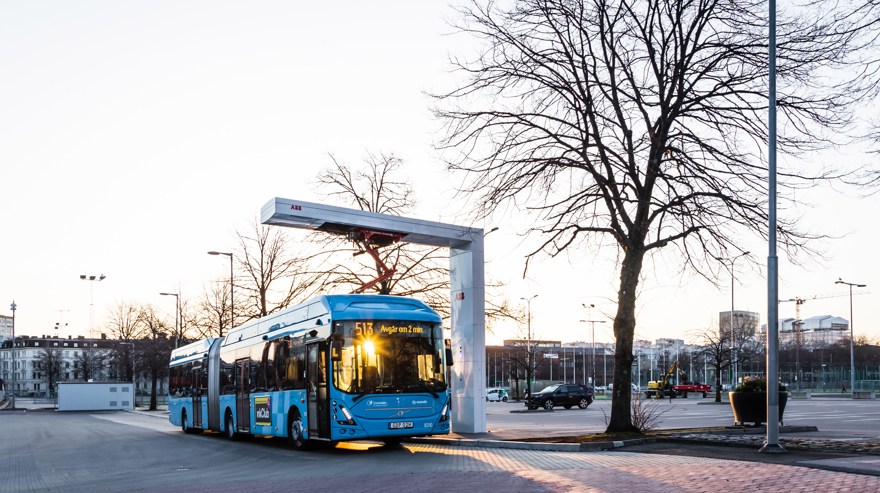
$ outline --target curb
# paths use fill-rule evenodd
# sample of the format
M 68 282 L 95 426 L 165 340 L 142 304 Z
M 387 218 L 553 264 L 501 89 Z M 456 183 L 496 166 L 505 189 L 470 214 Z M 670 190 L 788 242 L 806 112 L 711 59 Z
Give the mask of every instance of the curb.
M 411 443 L 433 444 L 477 448 L 492 448 L 548 451 L 575 452 L 579 451 L 582 444 L 576 443 L 523 442 L 496 440 L 474 439 L 434 438 L 421 438 L 414 437 L 404 441 Z
M 611 441 L 597 442 L 564 443 L 542 442 L 531 442 L 512 440 L 500 440 L 434 437 L 416 437 L 405 440 L 410 443 L 437 444 L 465 447 L 500 448 L 511 449 L 549 451 L 572 452 L 597 451 L 610 450 L 630 446 L 660 442 L 677 443 L 700 443 L 731 446 L 750 447 L 755 445 L 743 441 L 702 438 L 698 435 L 705 435 L 721 437 L 728 436 L 753 435 L 762 435 L 766 433 L 765 429 L 761 427 L 744 428 L 671 433 L 667 436 L 658 436 Z M 784 433 L 818 432 L 818 428 L 814 426 L 788 426 L 784 428 Z
M 477 448 L 492 448 L 546 451 L 569 452 L 601 451 L 630 446 L 656 442 L 658 439 L 654 437 L 602 442 L 559 443 L 545 442 L 527 442 L 511 440 L 460 439 L 426 437 L 422 438 L 414 437 L 404 441 L 411 443 L 433 444 Z

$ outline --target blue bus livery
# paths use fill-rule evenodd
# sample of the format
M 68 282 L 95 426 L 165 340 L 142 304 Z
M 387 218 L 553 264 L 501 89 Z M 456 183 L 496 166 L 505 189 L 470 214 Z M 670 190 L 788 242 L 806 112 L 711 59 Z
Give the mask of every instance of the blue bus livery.
M 312 441 L 328 442 L 373 439 L 395 444 L 408 437 L 450 433 L 450 398 L 445 367 L 452 364 L 449 340 L 444 338 L 441 317 L 418 299 L 378 295 L 325 295 L 235 328 L 223 338 L 209 338 L 175 349 L 171 354 L 169 385 L 169 421 L 189 433 L 211 430 L 221 432 L 233 440 L 241 434 L 285 437 L 294 448 L 303 449 Z

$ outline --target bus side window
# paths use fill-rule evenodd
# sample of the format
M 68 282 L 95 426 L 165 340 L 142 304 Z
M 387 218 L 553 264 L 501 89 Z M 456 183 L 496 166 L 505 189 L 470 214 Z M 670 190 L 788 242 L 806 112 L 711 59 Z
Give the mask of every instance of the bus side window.
M 258 377 L 256 385 L 256 390 L 260 391 L 273 390 L 270 386 L 270 376 L 274 371 L 271 359 L 274 359 L 274 353 L 271 352 L 271 342 L 267 342 L 264 346 L 261 354 L 260 355 Z
M 241 374 L 241 367 L 234 362 L 231 363 L 232 369 L 232 380 L 231 389 L 233 394 L 237 394 L 241 391 L 240 386 Z
M 234 382 L 233 373 L 233 364 L 227 361 L 228 356 L 221 355 L 220 370 L 220 390 L 221 394 L 230 394 L 234 393 L 233 382 Z
M 263 351 L 263 347 L 259 346 L 252 346 L 249 351 L 248 368 L 249 375 L 248 390 L 250 392 L 254 392 L 262 390 L 260 382 L 261 373 L 261 363 Z
M 303 374 L 304 364 L 304 347 L 301 345 L 294 345 L 292 341 L 288 340 L 279 342 L 279 353 L 284 355 L 276 359 L 275 364 L 281 380 L 281 388 L 285 390 L 301 389 L 304 388 Z
M 301 345 L 292 348 L 289 360 L 288 369 L 288 378 L 291 380 L 293 389 L 305 389 L 306 387 L 305 373 L 306 367 L 306 357 L 305 346 Z
M 274 355 L 273 373 L 271 377 L 277 390 L 282 390 L 286 389 L 285 384 L 285 380 L 282 368 L 286 365 L 286 360 L 284 356 L 284 348 L 286 344 L 285 341 L 277 340 L 273 342 L 272 350 Z

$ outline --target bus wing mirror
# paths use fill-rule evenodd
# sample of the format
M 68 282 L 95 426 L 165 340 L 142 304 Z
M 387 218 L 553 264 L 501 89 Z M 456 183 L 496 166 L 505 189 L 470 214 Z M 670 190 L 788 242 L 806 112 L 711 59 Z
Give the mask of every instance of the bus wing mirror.
M 446 361 L 447 366 L 453 366 L 453 356 L 451 344 L 451 340 L 449 339 L 445 339 L 444 341 L 445 345 Z

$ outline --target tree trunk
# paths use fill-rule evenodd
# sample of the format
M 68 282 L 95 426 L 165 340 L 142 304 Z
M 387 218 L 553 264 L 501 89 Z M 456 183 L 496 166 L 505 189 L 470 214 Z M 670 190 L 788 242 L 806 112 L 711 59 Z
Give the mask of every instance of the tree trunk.
M 151 390 L 149 410 L 153 411 L 157 410 L 157 392 L 158 372 L 154 370 L 150 370 L 151 382 Z
M 632 424 L 632 413 L 631 404 L 632 398 L 631 385 L 632 381 L 633 345 L 636 322 L 635 315 L 636 292 L 645 251 L 638 249 L 626 252 L 621 268 L 621 280 L 618 295 L 618 309 L 614 321 L 614 330 L 616 342 L 611 413 L 606 433 L 640 431 Z
M 721 368 L 716 366 L 716 373 L 715 371 L 716 376 L 715 381 L 716 385 L 715 402 L 720 404 L 721 400 Z

